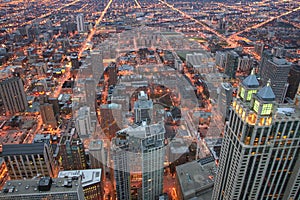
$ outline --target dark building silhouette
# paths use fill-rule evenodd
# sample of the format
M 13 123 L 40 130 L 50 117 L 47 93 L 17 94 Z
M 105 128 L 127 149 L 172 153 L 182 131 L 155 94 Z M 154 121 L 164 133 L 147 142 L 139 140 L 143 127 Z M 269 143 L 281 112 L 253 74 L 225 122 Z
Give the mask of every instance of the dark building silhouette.
M 297 65 L 292 65 L 292 66 L 289 73 L 288 82 L 289 84 L 288 89 L 286 95 L 286 97 L 288 97 L 292 99 L 294 99 L 298 89 L 300 80 L 300 66 L 299 64 Z

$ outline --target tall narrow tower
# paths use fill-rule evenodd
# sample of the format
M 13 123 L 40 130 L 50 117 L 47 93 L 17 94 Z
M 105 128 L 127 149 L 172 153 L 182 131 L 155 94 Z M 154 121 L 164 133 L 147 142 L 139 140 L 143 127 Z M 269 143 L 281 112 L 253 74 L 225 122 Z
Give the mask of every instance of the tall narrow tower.
M 254 74 L 252 74 L 241 83 L 237 98 L 233 100 L 232 110 L 229 118 L 229 122 L 225 128 L 225 135 L 222 145 L 219 165 L 213 193 L 212 199 L 217 200 L 229 200 L 236 199 L 240 200 L 257 199 L 284 199 L 295 200 L 299 197 L 300 177 L 300 148 L 299 144 L 300 140 L 300 110 L 292 105 L 282 104 L 275 103 L 275 97 L 269 81 L 266 86 L 258 90 L 259 85 Z
M 84 15 L 83 14 L 79 14 L 76 16 L 77 30 L 79 32 L 84 32 Z

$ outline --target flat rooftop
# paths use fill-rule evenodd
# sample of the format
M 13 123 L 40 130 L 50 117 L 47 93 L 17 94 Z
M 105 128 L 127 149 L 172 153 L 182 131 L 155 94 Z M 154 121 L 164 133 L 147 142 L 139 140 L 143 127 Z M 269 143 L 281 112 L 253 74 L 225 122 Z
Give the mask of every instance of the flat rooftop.
M 12 197 L 23 196 L 40 195 L 44 194 L 67 193 L 77 193 L 78 190 L 81 185 L 79 180 L 70 180 L 71 182 L 72 183 L 68 185 L 68 187 L 65 186 L 67 179 L 63 178 L 54 178 L 56 179 L 52 179 L 52 184 L 49 191 L 40 191 L 38 188 L 41 179 L 21 180 L 11 180 L 7 181 L 3 188 L 0 192 L 0 200 L 2 196 L 3 197 L 7 197 L 12 196 Z
M 215 165 L 214 159 L 204 158 L 206 159 L 202 159 L 184 164 L 176 167 L 177 176 L 183 196 L 184 198 L 189 199 L 195 197 L 200 198 L 200 196 L 205 195 L 208 191 L 212 190 L 214 183 L 214 178 L 216 174 L 216 169 L 217 169 Z M 205 199 L 209 199 L 211 198 L 207 198 Z
M 60 171 L 58 175 L 58 178 L 64 178 L 68 177 L 71 178 L 76 177 L 80 177 L 81 175 L 81 179 L 82 187 L 86 187 L 90 185 L 91 185 L 102 182 L 101 181 L 101 177 L 102 169 L 100 168 L 98 169 L 78 170 L 64 171 Z
M 3 145 L 2 156 L 23 155 L 39 154 L 43 154 L 44 152 L 45 144 L 43 143 L 32 143 L 30 144 L 11 144 Z

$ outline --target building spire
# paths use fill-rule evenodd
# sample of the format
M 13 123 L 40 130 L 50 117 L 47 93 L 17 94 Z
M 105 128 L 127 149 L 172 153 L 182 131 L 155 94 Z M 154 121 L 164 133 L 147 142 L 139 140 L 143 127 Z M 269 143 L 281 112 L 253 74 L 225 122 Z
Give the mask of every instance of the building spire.
M 251 71 L 251 75 L 255 75 L 255 68 L 253 67 Z
M 270 78 L 267 82 L 267 86 L 271 86 L 271 80 Z
M 242 81 L 242 83 L 243 85 L 248 87 L 251 88 L 257 88 L 259 87 L 259 83 L 256 77 L 255 72 L 255 68 L 253 68 L 250 75 Z
M 265 86 L 261 89 L 260 90 L 257 94 L 257 96 L 261 98 L 263 100 L 271 100 L 271 101 L 275 100 L 275 95 L 271 87 L 271 80 L 269 79 L 266 86 Z

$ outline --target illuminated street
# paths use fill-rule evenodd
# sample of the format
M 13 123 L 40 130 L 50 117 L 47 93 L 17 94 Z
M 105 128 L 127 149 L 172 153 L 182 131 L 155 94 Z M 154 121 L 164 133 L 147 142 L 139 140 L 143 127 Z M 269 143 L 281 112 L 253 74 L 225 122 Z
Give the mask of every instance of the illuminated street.
M 300 75 L 300 2 L 291 0 L 235 1 L 125 0 L 71 0 L 19 1 L 8 0 L 0 2 L 0 196 L 4 200 L 27 198 L 83 200 L 134 200 L 147 199 L 176 200 L 195 199 L 200 200 L 295 199 L 299 188 L 296 155 L 299 150 L 298 140 L 300 89 L 299 85 Z M 286 166 L 282 170 L 277 166 Z

